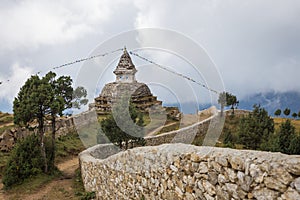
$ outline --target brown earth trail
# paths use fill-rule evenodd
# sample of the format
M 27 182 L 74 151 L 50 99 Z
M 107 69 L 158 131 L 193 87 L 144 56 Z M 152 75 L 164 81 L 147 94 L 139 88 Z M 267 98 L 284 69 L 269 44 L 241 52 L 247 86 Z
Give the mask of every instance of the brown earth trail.
M 23 194 L 25 195 L 17 194 L 9 194 L 3 191 L 2 189 L 3 185 L 1 181 L 0 186 L 0 200 L 35 200 L 42 200 L 63 199 L 67 199 L 74 200 L 79 198 L 75 196 L 75 192 L 73 188 L 73 179 L 75 176 L 75 171 L 78 167 L 79 165 L 78 161 L 78 157 L 75 157 L 71 159 L 63 162 L 57 165 L 59 169 L 63 174 L 62 178 L 53 180 L 48 183 L 44 185 L 32 194 Z

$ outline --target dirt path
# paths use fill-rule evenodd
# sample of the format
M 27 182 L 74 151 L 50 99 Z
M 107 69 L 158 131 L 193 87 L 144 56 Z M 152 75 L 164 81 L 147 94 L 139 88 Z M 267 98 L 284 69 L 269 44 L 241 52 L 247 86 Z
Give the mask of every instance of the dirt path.
M 15 125 L 13 124 L 15 123 L 11 122 L 9 123 L 8 123 L 0 125 L 0 128 L 7 126 Z
M 51 181 L 51 182 L 45 185 L 36 192 L 32 194 L 21 195 L 20 197 L 20 194 L 11 194 L 7 195 L 0 189 L 0 200 L 12 199 L 29 200 L 37 200 L 68 199 L 77 199 L 74 194 L 74 189 L 72 188 L 73 184 L 73 179 L 75 175 L 75 171 L 78 167 L 79 166 L 78 161 L 78 157 L 75 157 L 71 159 L 59 164 L 58 165 L 59 170 L 63 172 L 63 177 L 60 179 Z M 0 184 L 0 188 L 3 188 L 1 186 Z

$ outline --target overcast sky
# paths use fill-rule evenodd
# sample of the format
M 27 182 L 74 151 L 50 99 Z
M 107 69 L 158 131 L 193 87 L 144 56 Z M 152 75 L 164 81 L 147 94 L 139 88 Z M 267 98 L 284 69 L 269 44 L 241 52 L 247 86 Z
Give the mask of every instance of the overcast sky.
M 162 28 L 176 31 L 190 38 L 203 47 L 216 66 L 223 80 L 226 89 L 241 98 L 254 93 L 272 90 L 277 91 L 299 91 L 300 59 L 300 1 L 294 0 L 204 0 L 194 1 L 154 0 L 150 1 L 146 0 L 75 0 L 71 1 L 63 0 L 44 1 L 40 0 L 2 0 L 0 4 L 0 81 L 4 82 L 0 86 L 0 110 L 11 112 L 13 99 L 24 82 L 30 75 L 42 70 L 44 74 L 52 67 L 87 56 L 100 44 L 115 35 L 138 28 Z M 60 75 L 70 75 L 74 78 L 82 66 L 78 64 L 55 71 Z M 154 92 L 156 86 L 152 84 Z M 156 61 L 159 62 L 159 55 Z M 164 99 L 168 97 L 160 97 Z

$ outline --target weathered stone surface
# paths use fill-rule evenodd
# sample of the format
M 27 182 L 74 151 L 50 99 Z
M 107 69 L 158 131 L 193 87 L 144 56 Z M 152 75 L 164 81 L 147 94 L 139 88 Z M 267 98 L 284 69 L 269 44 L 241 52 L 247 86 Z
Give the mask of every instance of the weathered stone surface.
M 265 185 L 269 188 L 272 189 L 282 192 L 284 192 L 286 190 L 287 186 L 280 182 L 278 180 L 271 177 L 265 177 L 264 180 Z
M 233 156 L 231 157 L 230 157 L 229 161 L 231 165 L 232 168 L 236 170 L 242 170 L 242 172 L 245 168 L 244 163 L 245 165 L 244 160 L 237 156 Z
M 208 181 L 204 180 L 203 183 L 204 190 L 210 195 L 212 196 L 216 194 L 216 190 L 214 186 Z
M 243 151 L 227 149 L 214 148 L 207 154 L 207 147 L 196 147 L 192 145 L 178 144 L 171 144 L 149 147 L 142 147 L 120 152 L 111 145 L 107 144 L 93 147 L 85 151 L 80 154 L 80 163 L 84 185 L 87 191 L 96 191 L 97 199 L 139 199 L 143 196 L 147 199 L 263 199 L 299 199 L 299 193 L 300 177 L 290 170 L 296 167 L 291 167 L 284 162 L 289 160 L 290 156 L 282 154 L 260 152 L 256 151 Z M 231 163 L 236 162 L 237 163 L 247 157 L 248 167 L 242 167 L 239 163 L 233 168 Z M 227 167 L 224 159 L 218 159 L 220 156 L 224 158 L 230 158 Z M 295 156 L 291 156 L 293 159 L 300 158 Z M 241 156 L 241 159 L 232 158 Z M 99 155 L 102 151 L 104 155 Z
M 256 199 L 260 200 L 264 200 L 277 199 L 279 193 L 274 191 L 267 188 L 260 188 L 262 189 L 255 190 L 253 191 L 253 195 Z
M 224 167 L 227 167 L 228 166 L 228 162 L 227 158 L 220 155 L 221 156 L 215 157 L 215 161 L 220 165 Z
M 300 198 L 300 194 L 295 190 L 291 188 L 287 188 L 289 189 L 281 196 L 282 199 L 287 200 L 299 200 Z
M 284 163 L 287 167 L 287 171 L 295 175 L 300 175 L 300 161 L 298 156 L 291 156 L 291 158 L 290 159 L 285 161 Z
M 300 177 L 298 178 L 296 178 L 293 183 L 294 186 L 299 193 L 300 191 Z
M 199 164 L 198 173 L 207 173 L 208 171 L 208 167 L 207 163 L 202 162 Z

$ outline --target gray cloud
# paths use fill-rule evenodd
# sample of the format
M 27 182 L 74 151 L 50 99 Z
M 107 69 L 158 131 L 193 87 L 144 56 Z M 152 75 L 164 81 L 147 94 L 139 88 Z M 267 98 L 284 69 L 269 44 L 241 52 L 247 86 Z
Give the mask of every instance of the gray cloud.
M 68 61 L 87 56 L 97 45 L 114 35 L 133 28 L 150 27 L 158 27 L 170 29 L 181 32 L 194 40 L 206 50 L 219 69 L 227 89 L 242 97 L 250 93 L 269 90 L 282 91 L 299 90 L 300 83 L 297 79 L 300 73 L 300 25 L 299 21 L 300 15 L 300 2 L 292 0 L 247 0 L 243 1 L 237 0 L 226 0 L 176 1 L 168 0 L 164 1 L 130 0 L 123 1 L 95 0 L 82 1 L 78 0 L 72 1 L 52 1 L 25 0 L 21 1 L 4 1 L 0 7 L 0 23 L 1 27 L 0 38 L 0 78 L 13 77 L 19 69 L 31 69 L 27 71 L 31 73 L 41 70 L 48 70 L 50 66 L 56 66 Z M 81 65 L 76 65 L 71 68 L 58 71 L 59 74 L 70 74 L 75 77 Z M 159 57 L 156 62 L 167 62 L 166 58 Z M 12 90 L 12 86 L 4 90 L 16 91 L 19 89 Z M 17 63 L 20 68 L 13 67 Z M 0 110 L 5 109 L 0 104 Z M 4 94 L 0 99 L 4 99 Z

